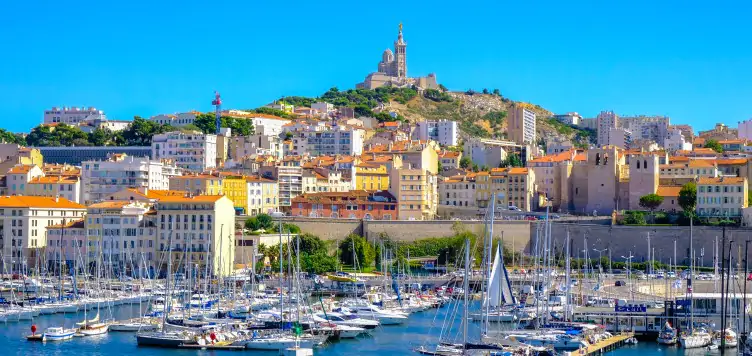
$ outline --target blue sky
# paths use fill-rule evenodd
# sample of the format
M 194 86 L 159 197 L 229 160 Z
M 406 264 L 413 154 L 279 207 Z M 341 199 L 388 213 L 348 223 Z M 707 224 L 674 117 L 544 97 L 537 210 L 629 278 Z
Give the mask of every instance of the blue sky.
M 508 98 L 536 103 L 555 112 L 577 111 L 589 118 L 601 110 L 613 110 L 622 115 L 637 114 L 669 115 L 674 123 L 688 123 L 703 130 L 720 121 L 735 127 L 737 122 L 752 117 L 752 64 L 751 27 L 746 25 L 752 4 L 743 2 L 643 1 L 475 1 L 471 2 L 351 1 L 79 1 L 64 2 L 48 1 L 13 1 L 3 5 L 0 14 L 0 109 L 5 113 L 0 127 L 24 132 L 41 122 L 43 109 L 55 106 L 97 106 L 111 118 L 122 119 L 191 110 L 209 110 L 214 89 L 221 92 L 226 108 L 255 108 L 284 95 L 318 95 L 333 86 L 349 89 L 375 68 L 382 51 L 394 42 L 398 23 L 403 21 L 408 55 L 408 71 L 412 76 L 436 72 L 439 82 L 453 90 L 497 88 Z

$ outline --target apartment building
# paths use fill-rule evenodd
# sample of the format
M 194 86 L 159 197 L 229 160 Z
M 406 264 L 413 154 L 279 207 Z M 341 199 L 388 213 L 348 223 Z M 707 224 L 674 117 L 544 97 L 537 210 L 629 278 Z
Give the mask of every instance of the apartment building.
M 230 158 L 237 162 L 241 161 L 248 156 L 270 156 L 279 159 L 283 159 L 283 148 L 281 139 L 276 135 L 258 135 L 244 136 L 237 136 L 231 137 L 229 147 Z
M 597 134 L 597 145 L 600 147 L 604 146 L 609 145 L 610 140 L 610 136 L 611 130 L 619 128 L 619 117 L 612 111 L 603 111 L 598 114 L 596 118 Z
M 81 219 L 86 211 L 84 206 L 60 197 L 0 196 L 0 234 L 2 249 L 3 270 L 7 273 L 21 272 L 24 265 L 32 270 L 40 267 L 39 262 L 47 242 L 46 227 L 69 221 Z
M 458 145 L 459 135 L 459 129 L 456 121 L 441 119 L 443 120 L 429 120 L 417 122 L 415 132 L 416 139 L 425 141 L 430 140 L 435 141 L 444 146 L 454 146 Z
M 247 214 L 248 208 L 248 194 L 246 177 L 241 175 L 241 176 L 229 174 L 220 174 L 222 177 L 222 193 L 232 201 L 237 215 L 242 215 Z
M 6 186 L 8 195 L 22 195 L 27 189 L 28 182 L 35 178 L 44 176 L 43 170 L 38 166 L 34 164 L 29 164 L 27 165 L 14 165 L 6 174 Z
M 88 254 L 88 261 L 95 264 L 100 264 L 102 272 L 106 271 L 114 276 L 126 275 L 131 276 L 138 275 L 137 271 L 141 271 L 143 264 L 154 266 L 154 242 L 156 235 L 156 228 L 145 224 L 146 215 L 150 210 L 149 204 L 133 201 L 105 201 L 88 205 L 85 220 L 86 232 L 89 243 Z
M 191 195 L 224 195 L 224 185 L 223 183 L 224 177 L 218 174 L 201 173 L 201 174 L 194 173 L 180 176 L 174 176 L 169 179 L 169 190 L 176 191 L 183 191 L 187 192 Z
M 568 112 L 570 113 L 554 115 L 554 119 L 555 119 L 565 124 L 575 126 L 579 125 L 580 123 L 583 119 L 581 115 L 580 115 L 576 112 Z
M 51 273 L 58 274 L 62 271 L 65 274 L 75 271 L 81 275 L 87 271 L 85 260 L 88 255 L 88 239 L 86 233 L 85 223 L 83 219 L 71 219 L 63 223 L 55 224 L 46 227 L 46 263 L 47 270 Z
M 81 177 L 84 203 L 89 204 L 98 201 L 111 194 L 129 188 L 145 188 L 157 190 L 164 190 L 169 189 L 170 178 L 181 175 L 181 169 L 168 161 L 159 161 L 141 157 L 135 157 L 122 154 L 115 154 L 103 161 L 94 160 L 82 162 L 81 171 Z
M 521 145 L 537 145 L 536 134 L 536 116 L 535 112 L 529 109 L 527 105 L 517 103 L 509 109 L 508 120 L 508 135 L 509 139 Z
M 401 163 L 401 167 L 407 167 L 425 169 L 434 175 L 438 174 L 438 165 L 439 161 L 438 157 L 439 145 L 434 141 L 425 141 L 410 140 L 391 143 L 384 145 L 374 145 L 368 148 L 363 156 L 364 160 L 368 160 L 367 156 L 386 156 L 399 157 L 399 161 L 394 161 Z
M 670 118 L 665 116 L 651 116 L 639 115 L 641 116 L 621 117 L 619 119 L 618 127 L 630 131 L 635 139 L 650 140 L 656 142 L 663 142 L 668 135 L 668 132 L 670 124 Z
M 475 189 L 475 198 L 476 204 L 479 208 L 483 209 L 488 207 L 492 197 L 490 172 L 486 171 L 482 171 L 477 173 L 476 172 L 475 181 L 476 182 Z
M 213 276 L 229 276 L 233 271 L 233 264 L 235 245 L 235 215 L 232 201 L 226 197 L 214 195 L 204 195 L 202 196 L 172 196 L 164 197 L 155 205 L 158 236 L 155 243 L 156 247 L 157 261 L 161 262 L 157 271 L 167 271 L 167 261 L 171 261 L 173 271 L 181 270 L 188 260 L 199 276 L 206 276 L 206 270 Z M 168 260 L 168 253 L 172 256 L 172 260 Z
M 534 182 L 538 192 L 542 193 L 550 202 L 554 210 L 565 207 L 571 197 L 570 181 L 572 166 L 577 162 L 585 161 L 585 154 L 575 150 L 571 150 L 541 157 L 528 161 L 528 167 L 534 174 Z
M 248 202 L 248 215 L 256 215 L 261 213 L 270 214 L 279 211 L 279 185 L 275 180 L 254 176 L 252 177 L 246 177 Z
M 292 216 L 319 217 L 374 220 L 395 220 L 399 214 L 397 199 L 387 191 L 375 191 L 354 190 L 348 192 L 331 192 L 302 194 L 293 199 Z
M 231 117 L 247 119 L 251 122 L 254 128 L 254 132 L 256 135 L 271 136 L 279 136 L 282 132 L 285 125 L 290 123 L 291 120 L 276 116 L 240 110 L 224 110 L 221 115 Z
M 374 163 L 363 162 L 355 166 L 356 173 L 355 174 L 356 180 L 355 189 L 368 190 L 389 190 L 389 172 L 387 165 Z
M 524 211 L 535 211 L 538 207 L 537 193 L 535 185 L 535 174 L 531 169 L 515 167 L 516 168 L 493 168 L 490 172 L 490 190 L 495 198 L 497 207 L 516 207 Z
M 53 198 L 58 196 L 77 203 L 82 203 L 81 179 L 77 176 L 39 176 L 31 179 L 26 185 L 22 195 L 49 197 Z
M 697 180 L 697 213 L 700 218 L 738 218 L 742 216 L 742 210 L 748 206 L 748 186 L 746 177 L 720 177 L 702 177 Z
M 363 148 L 365 139 L 365 130 L 359 127 L 338 125 L 330 125 L 318 123 L 314 125 L 306 125 L 298 131 L 293 131 L 293 155 L 301 155 L 306 152 L 312 156 L 327 155 L 359 155 L 363 152 Z
M 443 178 L 439 178 L 438 183 L 438 188 L 439 204 L 441 205 L 455 207 L 476 207 L 476 174 L 467 174 Z
M 445 151 L 438 152 L 438 156 L 441 164 L 441 170 L 445 171 L 453 169 L 460 169 L 460 161 L 462 157 L 462 152 L 454 151 Z
M 390 170 L 390 187 L 389 192 L 399 201 L 399 220 L 432 220 L 436 215 L 438 202 L 437 177 L 427 169 L 413 168 L 399 168 Z
M 107 119 L 104 112 L 93 107 L 84 108 L 86 107 L 77 108 L 79 107 L 55 107 L 44 111 L 43 120 L 43 124 L 50 124 L 61 123 L 69 125 L 77 125 L 84 121 L 96 119 L 103 120 Z
M 608 140 L 607 145 L 617 147 L 623 149 L 627 149 L 631 147 L 633 142 L 633 136 L 632 132 L 626 129 L 622 128 L 611 128 L 608 134 Z
M 194 125 L 198 115 L 202 114 L 196 111 L 191 112 L 172 114 L 161 114 L 150 117 L 149 120 L 157 124 L 164 125 L 169 125 L 175 127 L 180 127 L 188 125 Z
M 16 144 L 0 143 L 0 172 L 6 172 L 16 165 L 34 165 L 43 166 L 43 157 L 39 149 L 35 148 L 28 148 Z
M 667 151 L 672 152 L 686 150 L 692 150 L 692 143 L 687 140 L 684 135 L 681 129 L 677 128 L 669 129 L 669 130 L 665 139 L 663 142 L 663 146 Z
M 511 141 L 476 138 L 471 137 L 465 140 L 463 148 L 463 155 L 470 158 L 473 162 L 479 166 L 498 167 L 507 157 L 508 153 L 512 153 L 519 154 L 524 164 L 527 158 L 526 148 L 523 146 Z
M 259 171 L 260 175 L 265 178 L 277 180 L 279 188 L 279 204 L 280 208 L 290 209 L 291 199 L 303 193 L 303 169 L 300 165 L 300 157 L 286 157 L 280 166 L 262 166 Z
M 218 157 L 217 150 L 217 136 L 212 134 L 204 134 L 196 131 L 189 132 L 174 131 L 162 134 L 154 135 L 152 139 L 152 158 L 156 160 L 169 160 L 173 162 L 180 168 L 191 171 L 200 172 L 216 167 L 216 162 Z

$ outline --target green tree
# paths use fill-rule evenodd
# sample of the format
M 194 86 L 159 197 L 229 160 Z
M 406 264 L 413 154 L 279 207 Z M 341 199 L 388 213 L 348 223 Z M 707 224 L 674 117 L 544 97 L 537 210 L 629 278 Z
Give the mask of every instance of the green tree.
M 752 206 L 752 191 L 749 191 L 748 194 L 748 206 Z
M 465 156 L 460 159 L 460 167 L 464 169 L 467 169 L 471 167 L 473 163 L 471 159 L 469 157 Z
M 489 90 L 487 88 L 483 88 L 482 91 L 483 94 L 489 94 Z
M 723 149 L 721 144 L 716 140 L 712 139 L 708 139 L 705 143 L 704 148 L 709 148 L 719 153 L 723 153 Z
M 503 162 L 500 163 L 500 168 L 513 167 L 523 167 L 523 164 L 518 154 L 514 153 L 509 153 Z
M 679 193 L 678 202 L 679 205 L 686 214 L 693 215 L 695 211 L 696 207 L 697 195 L 697 186 L 695 182 L 689 182 L 682 187 Z
M 499 89 L 493 89 L 493 92 L 491 92 L 495 95 L 500 97 L 501 96 L 500 91 Z
M 248 136 L 254 134 L 254 129 L 250 120 L 243 118 L 239 118 L 227 116 L 220 116 L 220 127 L 225 128 L 230 128 L 231 135 L 236 136 Z M 203 133 L 210 134 L 216 133 L 216 115 L 209 113 L 204 114 L 199 114 L 193 124 L 200 129 Z
M 447 92 L 448 90 L 443 84 L 439 84 L 438 86 L 439 90 L 441 90 L 443 92 Z
M 658 208 L 662 204 L 664 199 L 662 196 L 655 194 L 647 194 L 647 195 L 640 197 L 639 204 L 642 207 L 650 210 L 652 216 L 654 221 L 654 210 Z
M 0 129 L 0 143 L 12 143 L 20 145 L 26 145 L 26 141 L 25 138 L 21 135 L 12 133 L 4 129 Z
M 54 127 L 43 125 L 37 126 L 26 136 L 26 144 L 29 146 L 89 146 L 88 135 L 82 131 L 79 127 L 65 124 L 60 124 Z
M 365 238 L 355 234 L 350 234 L 339 244 L 340 254 L 340 261 L 344 264 L 352 265 L 354 268 L 359 267 L 363 269 L 371 267 L 375 260 L 375 251 L 372 245 L 367 242 Z M 355 249 L 355 256 L 358 265 L 358 267 L 353 259 L 353 246 Z
M 133 146 L 150 146 L 152 138 L 155 135 L 175 130 L 171 125 L 162 125 L 142 118 L 137 116 L 126 129 L 122 131 L 122 136 L 125 141 L 125 144 Z

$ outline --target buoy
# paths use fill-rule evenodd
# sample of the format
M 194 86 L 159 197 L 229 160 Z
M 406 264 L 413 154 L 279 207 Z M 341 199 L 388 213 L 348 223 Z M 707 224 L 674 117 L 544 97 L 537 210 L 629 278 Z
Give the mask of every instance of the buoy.
M 216 336 L 214 332 L 210 333 L 210 338 L 212 342 L 213 345 L 215 340 L 216 340 Z
M 35 333 L 37 330 L 37 329 L 36 325 L 32 324 L 30 330 L 31 328 L 32 335 L 35 335 Z

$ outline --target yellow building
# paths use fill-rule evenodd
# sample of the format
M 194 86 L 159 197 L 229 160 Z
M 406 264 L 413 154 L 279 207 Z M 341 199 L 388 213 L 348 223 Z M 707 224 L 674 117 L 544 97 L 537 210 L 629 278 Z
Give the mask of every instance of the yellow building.
M 432 174 L 426 169 L 413 169 L 404 168 L 400 169 L 392 169 L 390 173 L 390 187 L 389 192 L 399 201 L 399 220 L 433 220 L 437 213 L 438 198 L 437 185 L 437 177 Z
M 487 208 L 491 198 L 491 194 L 490 173 L 486 171 L 476 173 L 476 184 L 475 195 L 476 203 L 479 208 Z
M 525 168 L 493 168 L 490 174 L 492 196 L 496 195 L 496 206 L 505 208 L 514 206 L 524 211 L 532 211 L 538 208 L 536 199 L 537 193 L 535 186 L 535 175 L 531 169 Z
M 248 194 L 246 177 L 242 176 L 238 176 L 224 175 L 222 179 L 222 193 L 231 200 L 238 215 L 245 214 L 248 212 Z
M 256 176 L 252 177 L 246 177 L 247 186 L 248 206 L 247 211 L 248 215 L 256 215 L 260 213 L 264 213 L 268 214 L 279 211 L 279 187 L 277 181 Z
M 175 191 L 184 191 L 194 195 L 223 195 L 223 177 L 213 174 L 191 174 L 189 175 L 170 177 L 169 189 Z
M 356 184 L 356 189 L 369 190 L 389 190 L 389 172 L 386 165 L 373 163 L 362 163 L 355 166 Z
M 232 201 L 224 196 L 215 195 L 185 196 L 165 196 L 156 203 L 156 221 L 158 225 L 158 233 L 156 246 L 158 257 L 157 261 L 162 261 L 158 269 L 162 272 L 166 271 L 167 254 L 172 250 L 172 270 L 177 271 L 179 266 L 184 266 L 186 260 L 191 261 L 193 265 L 198 267 L 199 274 L 203 275 L 208 265 L 211 275 L 228 276 L 233 270 L 233 262 L 235 254 L 235 232 L 234 209 Z

